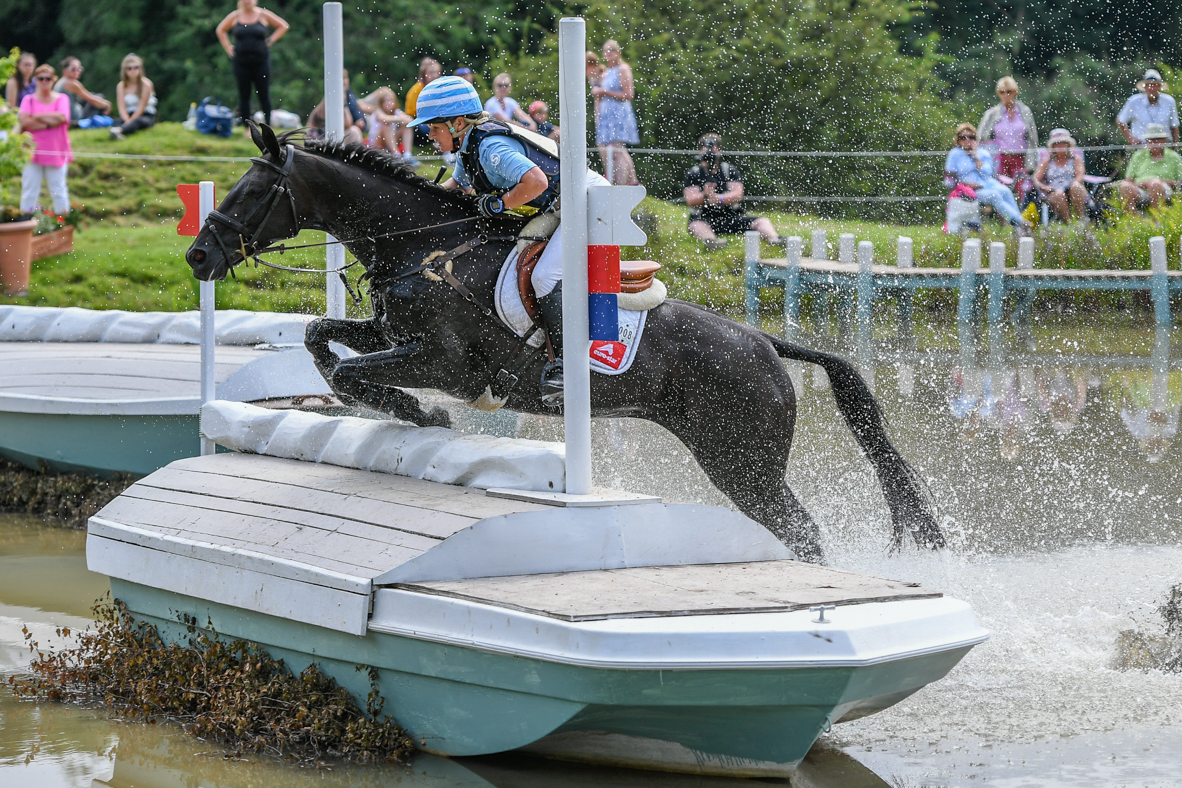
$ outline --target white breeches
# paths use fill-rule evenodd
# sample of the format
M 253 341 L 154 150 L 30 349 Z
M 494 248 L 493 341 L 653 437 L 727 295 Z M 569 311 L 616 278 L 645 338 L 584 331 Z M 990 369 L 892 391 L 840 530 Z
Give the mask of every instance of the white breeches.
M 531 275 L 531 280 L 536 296 L 540 298 L 551 293 L 562 279 L 562 254 L 561 247 L 562 229 L 561 224 L 551 237 Z M 607 180 L 601 175 L 592 171 L 588 171 L 587 176 L 588 185 L 609 185 Z
M 41 165 L 30 162 L 25 165 L 21 177 L 21 193 L 20 208 L 23 213 L 33 209 L 38 203 L 43 178 L 47 183 L 54 210 L 58 214 L 66 214 L 70 207 L 67 180 L 68 164 L 57 167 Z

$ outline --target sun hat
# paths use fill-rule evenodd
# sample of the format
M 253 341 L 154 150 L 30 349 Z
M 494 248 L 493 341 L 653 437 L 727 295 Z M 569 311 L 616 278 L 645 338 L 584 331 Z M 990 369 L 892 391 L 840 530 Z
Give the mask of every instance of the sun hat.
M 1170 139 L 1171 135 L 1167 131 L 1163 125 L 1159 124 L 1148 124 L 1146 127 L 1146 131 L 1144 136 L 1146 140 L 1161 139 Z
M 435 79 L 422 89 L 417 99 L 415 119 L 407 125 L 411 127 L 439 119 L 447 119 L 462 116 L 480 114 L 483 110 L 483 105 L 474 87 L 466 79 L 456 76 L 449 76 Z
M 1047 147 L 1051 147 L 1058 143 L 1065 142 L 1072 147 L 1076 147 L 1076 142 L 1065 128 L 1055 128 L 1050 133 Z
M 1168 84 L 1162 80 L 1160 73 L 1154 69 L 1147 69 L 1144 74 L 1141 80 L 1136 83 L 1136 90 L 1144 92 L 1146 83 L 1152 81 L 1160 84 L 1162 92 L 1169 92 Z
M 544 101 L 540 100 L 536 100 L 529 105 L 528 109 L 528 113 L 532 115 L 534 112 L 542 110 L 548 110 L 548 105 Z

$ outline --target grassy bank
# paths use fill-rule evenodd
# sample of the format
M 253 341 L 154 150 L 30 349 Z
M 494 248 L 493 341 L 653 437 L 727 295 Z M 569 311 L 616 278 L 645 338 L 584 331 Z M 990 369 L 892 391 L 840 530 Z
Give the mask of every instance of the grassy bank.
M 90 158 L 80 155 L 71 167 L 70 184 L 73 200 L 83 204 L 92 221 L 76 238 L 75 253 L 35 263 L 29 297 L 14 302 L 41 305 L 71 305 L 101 308 L 180 310 L 196 306 L 195 287 L 181 256 L 189 241 L 174 234 L 180 211 L 175 185 L 212 179 L 223 196 L 250 164 L 246 161 L 179 162 L 132 158 L 136 156 L 210 156 L 246 159 L 258 152 L 240 133 L 226 139 L 191 133 L 175 123 L 165 123 L 120 142 L 109 141 L 105 130 L 73 131 L 74 148 L 80 153 L 123 154 L 129 158 Z M 646 248 L 625 250 L 626 257 L 655 259 L 666 267 L 662 275 L 672 295 L 733 313 L 742 308 L 742 238 L 733 238 L 725 250 L 706 254 L 686 232 L 686 206 L 648 198 L 643 208 L 656 218 L 658 230 Z M 1036 261 L 1040 267 L 1148 269 L 1148 239 L 1154 235 L 1165 235 L 1175 263 L 1182 232 L 1181 202 L 1156 216 L 1157 223 L 1138 216 L 1123 217 L 1110 227 L 1082 231 L 1057 224 L 1037 234 Z M 840 233 L 847 232 L 874 243 L 878 262 L 893 263 L 896 238 L 902 234 L 913 238 L 916 266 L 959 267 L 961 238 L 942 235 L 938 226 L 910 226 L 827 219 L 762 209 L 781 233 L 808 237 L 815 228 L 829 233 L 831 255 Z M 323 277 L 251 269 L 218 288 L 218 307 L 317 312 L 323 310 Z M 980 234 L 983 242 L 1006 241 L 1012 265 L 1017 247 L 1009 230 L 993 224 Z M 287 264 L 324 264 L 321 250 L 287 256 Z M 770 292 L 767 307 L 775 310 L 776 295 Z M 307 241 L 318 240 L 319 233 L 306 233 Z M 1108 304 L 1111 298 L 1096 296 L 1098 304 Z M 778 254 L 765 246 L 766 255 Z

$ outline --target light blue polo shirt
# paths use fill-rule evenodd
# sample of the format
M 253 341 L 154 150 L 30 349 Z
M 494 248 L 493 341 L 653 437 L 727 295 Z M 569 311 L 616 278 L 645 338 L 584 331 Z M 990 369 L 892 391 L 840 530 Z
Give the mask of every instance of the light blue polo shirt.
M 524 144 L 507 136 L 498 135 L 485 138 L 478 152 L 479 159 L 490 182 L 500 190 L 509 190 L 516 186 L 528 171 L 537 166 L 526 157 Z M 462 165 L 461 159 L 457 157 L 452 177 L 464 190 L 473 188 L 470 180 Z M 468 134 L 460 148 L 460 152 L 466 152 L 472 134 Z

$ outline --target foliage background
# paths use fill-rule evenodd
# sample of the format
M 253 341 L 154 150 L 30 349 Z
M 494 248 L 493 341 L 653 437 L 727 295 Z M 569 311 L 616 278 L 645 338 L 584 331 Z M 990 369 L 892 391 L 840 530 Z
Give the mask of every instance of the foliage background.
M 1084 145 L 1121 143 L 1113 118 L 1146 66 L 1155 66 L 1171 77 L 1170 63 L 1182 63 L 1182 19 L 1168 9 L 1124 0 L 677 0 L 592 0 L 562 3 L 531 0 L 361 0 L 345 4 L 346 62 L 359 92 L 388 83 L 404 94 L 414 80 L 420 56 L 435 55 L 449 71 L 463 64 L 473 67 L 485 96 L 493 74 L 507 67 L 515 77 L 515 95 L 524 102 L 540 96 L 556 107 L 556 19 L 573 12 L 588 19 L 589 44 L 597 50 L 607 37 L 619 40 L 637 75 L 637 105 L 644 147 L 683 148 L 708 129 L 721 132 L 730 148 L 809 150 L 946 150 L 954 123 L 978 118 L 995 100 L 993 86 L 999 76 L 1014 74 L 1044 136 L 1054 126 L 1067 126 Z M 234 5 L 226 0 L 0 0 L 0 46 L 29 48 L 51 63 L 70 53 L 85 60 L 87 87 L 112 95 L 119 61 L 130 50 L 141 55 L 158 87 L 162 119 L 180 120 L 191 103 L 212 94 L 233 105 L 235 93 L 230 64 L 214 38 L 214 26 Z M 845 195 L 940 194 L 938 158 L 741 160 L 752 194 Z M 266 5 L 290 21 L 293 29 L 273 50 L 275 104 L 305 116 L 319 99 L 321 79 L 320 1 L 268 0 Z M 676 196 L 688 158 L 639 156 L 641 179 L 656 195 Z M 860 205 L 851 209 L 865 217 L 930 220 L 939 203 L 898 208 Z M 1123 153 L 1101 153 L 1088 155 L 1090 171 L 1107 175 L 1123 166 Z

